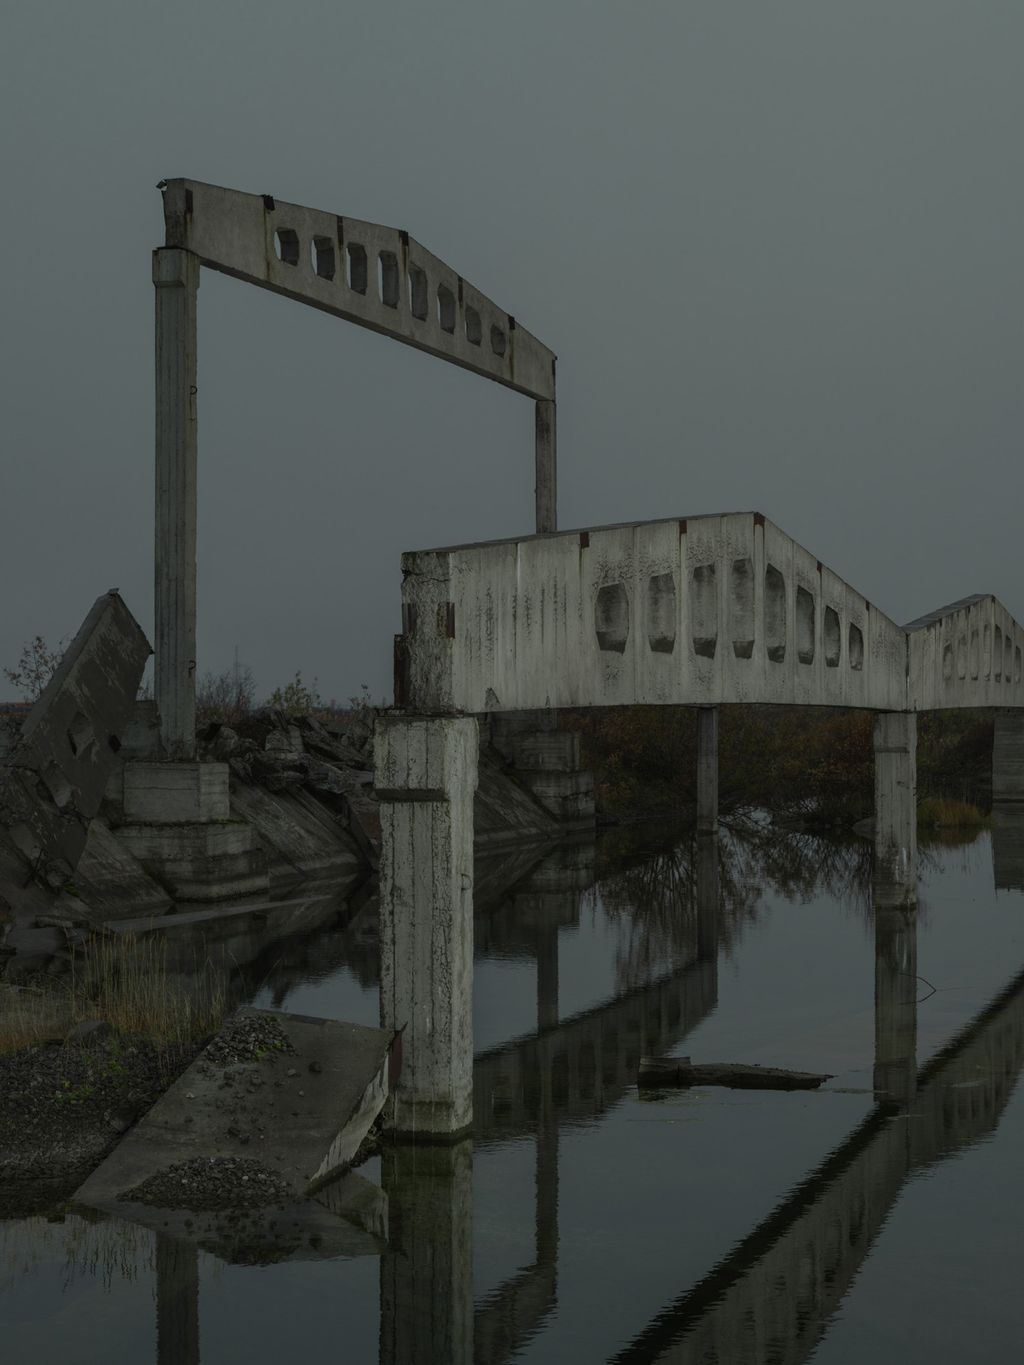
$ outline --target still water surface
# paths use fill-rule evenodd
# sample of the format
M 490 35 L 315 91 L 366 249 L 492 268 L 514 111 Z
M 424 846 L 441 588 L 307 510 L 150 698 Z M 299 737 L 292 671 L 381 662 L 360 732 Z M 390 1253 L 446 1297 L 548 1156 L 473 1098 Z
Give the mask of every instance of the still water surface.
M 714 855 L 685 839 L 646 851 L 606 841 L 491 861 L 477 869 L 475 1139 L 452 1148 L 388 1150 L 360 1171 L 387 1191 L 390 1249 L 381 1257 L 293 1260 L 265 1266 L 230 1265 L 126 1223 L 0 1221 L 0 1316 L 4 1361 L 174 1365 L 465 1362 L 668 1362 L 739 1365 L 755 1362 L 1013 1362 L 1020 1351 L 1024 1116 L 1024 818 L 1004 817 L 969 845 L 925 848 L 916 915 L 872 908 L 869 846 L 756 827 L 724 833 Z M 373 904 L 348 923 L 279 953 L 253 997 L 256 1004 L 374 1024 L 378 1018 Z M 788 1093 L 703 1089 L 641 1096 L 634 1079 L 644 1053 L 690 1055 L 696 1061 L 756 1062 L 833 1073 L 821 1091 Z

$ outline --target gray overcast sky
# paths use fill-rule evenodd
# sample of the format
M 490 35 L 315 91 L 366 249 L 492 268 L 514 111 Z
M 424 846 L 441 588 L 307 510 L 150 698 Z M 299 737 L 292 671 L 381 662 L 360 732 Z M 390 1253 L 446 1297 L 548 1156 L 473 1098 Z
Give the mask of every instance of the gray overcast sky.
M 13 664 L 24 640 L 40 630 L 52 641 L 75 629 L 96 594 L 117 585 L 148 631 L 152 622 L 152 249 L 163 241 L 158 180 L 179 174 L 407 228 L 559 353 L 560 525 L 759 508 L 900 622 L 971 591 L 993 591 L 1024 620 L 1020 567 L 1024 206 L 1022 167 L 1024 8 L 1017 0 L 708 0 L 343 3 L 335 0 L 7 0 L 0 23 L 0 164 L 4 188 L 0 393 L 4 412 L 0 555 L 5 585 L 0 664 Z M 200 670 L 228 667 L 236 644 L 265 692 L 298 670 L 341 700 L 365 683 L 388 696 L 403 550 L 532 530 L 531 401 L 373 334 L 208 271 L 200 292 Z

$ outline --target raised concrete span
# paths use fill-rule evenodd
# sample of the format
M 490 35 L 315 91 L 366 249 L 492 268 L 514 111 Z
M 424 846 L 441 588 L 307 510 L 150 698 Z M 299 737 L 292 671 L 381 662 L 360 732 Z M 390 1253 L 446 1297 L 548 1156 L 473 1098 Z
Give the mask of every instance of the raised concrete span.
M 916 899 L 916 714 L 918 710 L 997 706 L 994 793 L 1002 799 L 1024 799 L 1024 631 L 991 595 L 966 598 L 902 628 L 767 518 L 755 512 L 626 524 L 405 553 L 402 559 L 403 632 L 395 646 L 395 713 L 381 729 L 377 773 L 385 834 L 418 822 L 424 833 L 384 857 L 389 872 L 381 887 L 386 922 L 425 916 L 409 941 L 422 945 L 414 977 L 445 982 L 457 975 L 471 918 L 451 897 L 452 856 L 425 832 L 444 828 L 443 818 L 421 806 L 409 818 L 398 814 L 412 803 L 434 802 L 455 809 L 474 779 L 469 767 L 443 762 L 441 755 L 473 750 L 475 715 L 626 705 L 690 705 L 699 708 L 697 772 L 698 832 L 713 837 L 717 826 L 717 707 L 721 704 L 778 704 L 866 709 L 875 712 L 875 901 L 881 906 L 912 905 Z M 409 1024 L 405 1047 L 436 1079 L 420 1107 L 433 1119 L 446 1108 L 468 1119 L 469 1095 L 444 1096 L 444 1084 L 457 1072 L 440 1043 L 442 1036 L 464 1055 L 457 1074 L 467 1077 L 471 1037 L 418 1025 L 412 988 L 391 994 L 381 1023 L 394 1029 Z M 438 754 L 437 780 L 424 785 L 420 760 L 388 760 L 404 754 Z M 471 847 L 471 832 L 454 819 L 451 826 Z M 402 981 L 396 964 L 386 979 Z
M 744 703 L 847 707 L 889 712 L 987 706 L 1024 707 L 1023 630 L 992 596 L 972 597 L 903 628 L 764 516 L 755 512 L 653 521 L 407 553 L 402 556 L 404 629 L 397 650 L 396 703 L 418 713 L 468 713 L 643 704 L 708 705 Z

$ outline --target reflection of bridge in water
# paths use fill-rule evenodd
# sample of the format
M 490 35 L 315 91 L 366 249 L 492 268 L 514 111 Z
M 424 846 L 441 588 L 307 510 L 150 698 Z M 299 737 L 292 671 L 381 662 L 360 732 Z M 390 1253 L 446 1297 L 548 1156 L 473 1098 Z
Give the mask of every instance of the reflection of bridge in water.
M 494 871 L 492 896 L 477 920 L 481 952 L 532 957 L 538 964 L 538 1031 L 478 1055 L 475 1078 L 478 1144 L 535 1137 L 535 1243 L 531 1262 L 474 1305 L 473 1278 L 473 1145 L 388 1147 L 383 1157 L 382 1180 L 389 1202 L 389 1250 L 381 1257 L 380 1360 L 388 1365 L 419 1365 L 437 1361 L 502 1365 L 540 1331 L 559 1303 L 559 1132 L 606 1113 L 635 1081 L 638 1053 L 673 1048 L 716 1005 L 716 944 L 729 934 L 731 870 L 718 863 L 758 857 L 724 842 L 712 857 L 698 841 L 670 955 L 679 966 L 577 1015 L 558 1019 L 557 930 L 578 920 L 581 897 L 594 876 L 586 847 L 513 866 L 513 884 Z M 675 1361 L 679 1365 L 792 1364 L 809 1359 L 906 1183 L 917 1172 L 973 1145 L 995 1129 L 1024 1062 L 1024 971 L 919 1074 L 916 1065 L 916 922 L 913 910 L 875 910 L 875 1107 L 839 1146 L 697 1284 L 687 1288 L 611 1359 L 622 1365 Z M 157 1259 L 161 1363 L 198 1362 L 196 1253 L 161 1241 Z M 992 841 L 1003 857 L 1024 842 L 1019 820 Z M 364 944 L 359 954 L 361 979 L 372 981 L 377 971 L 372 948 Z M 341 933 L 331 936 L 331 961 L 344 959 Z M 299 964 L 293 961 L 280 978 L 287 982 Z
M 916 1066 L 916 921 L 912 910 L 878 909 L 875 919 L 875 1107 L 841 1145 L 697 1284 L 687 1289 L 611 1359 L 619 1363 L 676 1362 L 680 1365 L 789 1364 L 809 1359 L 907 1180 L 914 1174 L 976 1143 L 994 1130 L 1024 1063 L 1024 972 L 921 1071 Z M 715 1005 L 715 969 L 704 951 L 713 940 L 707 905 L 721 913 L 716 875 L 706 862 L 690 933 L 694 959 L 676 971 L 563 1021 L 548 1017 L 536 1034 L 478 1055 L 475 1075 L 477 1142 L 536 1134 L 536 1239 L 534 1260 L 472 1308 L 472 1276 L 453 1273 L 472 1250 L 471 1149 L 444 1149 L 432 1157 L 431 1187 L 448 1212 L 441 1241 L 421 1236 L 405 1241 L 419 1196 L 402 1171 L 403 1150 L 396 1148 L 384 1173 L 395 1216 L 396 1252 L 382 1262 L 382 1360 L 390 1364 L 445 1359 L 501 1365 L 539 1331 L 558 1303 L 558 1134 L 561 1126 L 599 1117 L 635 1082 L 634 1058 L 640 1050 L 671 1047 Z M 439 1259 L 448 1269 L 441 1279 L 459 1288 L 459 1303 L 439 1321 L 436 1300 L 427 1318 L 416 1317 L 416 1281 L 438 1284 Z M 424 1322 L 433 1320 L 442 1336 L 423 1335 Z M 538 970 L 539 1000 L 543 1010 L 543 983 L 552 977 Z

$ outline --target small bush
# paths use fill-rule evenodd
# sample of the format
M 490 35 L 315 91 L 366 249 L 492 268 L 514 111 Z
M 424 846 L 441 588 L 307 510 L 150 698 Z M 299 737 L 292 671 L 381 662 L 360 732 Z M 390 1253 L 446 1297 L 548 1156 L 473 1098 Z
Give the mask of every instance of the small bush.
M 939 797 L 929 797 L 918 804 L 917 819 L 919 828 L 926 829 L 956 828 L 961 829 L 978 829 L 986 823 L 984 815 L 977 806 L 965 801 Z

